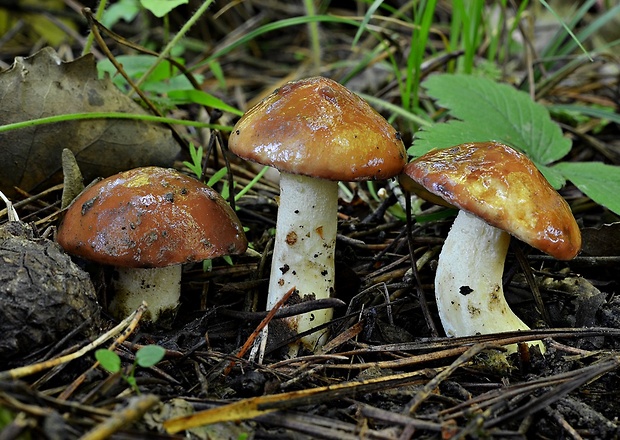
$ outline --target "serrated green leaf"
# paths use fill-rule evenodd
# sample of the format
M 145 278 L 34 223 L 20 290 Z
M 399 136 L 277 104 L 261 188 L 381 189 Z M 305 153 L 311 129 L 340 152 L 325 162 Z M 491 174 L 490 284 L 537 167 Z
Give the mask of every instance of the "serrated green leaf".
M 417 133 L 415 143 L 409 150 L 409 154 L 417 156 L 436 148 L 444 148 L 467 142 L 499 140 L 524 152 L 537 164 L 545 165 L 560 159 L 570 151 L 571 141 L 563 136 L 560 127 L 552 121 L 546 108 L 532 100 L 529 95 L 508 85 L 494 82 L 485 78 L 459 74 L 438 74 L 430 77 L 422 83 L 431 97 L 436 99 L 438 104 L 448 110 L 449 115 L 459 120 L 424 128 Z
M 537 163 L 535 164 L 539 170 L 554 189 L 558 190 L 564 186 L 566 182 L 564 175 L 553 167 L 551 167 Z
M 136 353 L 136 363 L 140 366 L 146 368 L 151 367 L 157 364 L 163 358 L 165 354 L 165 350 L 163 347 L 156 345 L 148 345 L 139 349 Z
M 620 215 L 620 167 L 606 164 L 599 162 L 560 162 L 552 168 L 561 173 L 566 179 L 571 181 L 580 190 L 594 201 L 599 204 Z
M 156 16 L 160 18 L 163 17 L 179 5 L 188 3 L 189 0 L 141 0 L 141 3 L 144 8 L 148 10 Z

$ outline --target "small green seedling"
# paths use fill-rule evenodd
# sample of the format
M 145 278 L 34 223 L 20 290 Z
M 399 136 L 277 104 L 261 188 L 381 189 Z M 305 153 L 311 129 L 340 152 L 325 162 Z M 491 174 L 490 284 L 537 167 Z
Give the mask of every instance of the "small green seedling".
M 189 151 L 192 162 L 186 161 L 182 163 L 196 175 L 198 179 L 202 179 L 203 169 L 202 165 L 203 157 L 203 147 L 199 146 L 197 149 L 191 141 L 189 147 Z
M 148 345 L 139 349 L 136 353 L 134 362 L 130 370 L 127 374 L 123 373 L 121 366 L 121 359 L 114 351 L 107 349 L 100 349 L 95 352 L 95 357 L 104 369 L 111 373 L 120 373 L 121 377 L 132 387 L 137 394 L 140 394 L 135 377 L 135 370 L 137 366 L 144 368 L 152 367 L 162 360 L 165 354 L 165 349 L 157 345 Z

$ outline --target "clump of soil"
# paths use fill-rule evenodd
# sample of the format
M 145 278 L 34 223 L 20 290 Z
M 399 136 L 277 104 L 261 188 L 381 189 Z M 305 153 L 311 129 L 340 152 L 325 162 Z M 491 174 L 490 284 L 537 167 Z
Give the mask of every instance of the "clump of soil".
M 45 239 L 35 238 L 32 230 L 27 224 L 20 222 L 8 222 L 0 227 L 0 335 L 0 364 L 10 363 L 12 360 L 23 359 L 25 355 L 58 341 L 82 326 L 81 332 L 88 335 L 98 328 L 99 315 L 100 311 L 94 288 L 88 274 L 71 261 L 56 243 Z M 81 326 L 90 319 L 89 325 Z

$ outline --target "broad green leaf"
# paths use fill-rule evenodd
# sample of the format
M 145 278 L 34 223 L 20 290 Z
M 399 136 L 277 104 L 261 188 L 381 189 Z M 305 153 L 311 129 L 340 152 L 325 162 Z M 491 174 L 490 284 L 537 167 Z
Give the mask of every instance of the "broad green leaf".
M 566 182 L 565 176 L 554 167 L 539 164 L 535 162 L 535 164 L 539 170 L 551 185 L 554 189 L 558 190 L 564 186 Z
M 112 4 L 106 9 L 101 23 L 106 27 L 111 28 L 122 19 L 127 22 L 131 22 L 136 17 L 140 10 L 140 6 L 138 0 L 120 0 Z
M 606 164 L 599 162 L 562 162 L 553 167 L 553 168 L 561 173 L 566 179 L 571 181 L 580 190 L 594 201 L 599 204 L 620 215 L 620 167 Z
M 421 155 L 434 148 L 445 148 L 467 142 L 485 142 L 491 140 L 499 141 L 509 145 L 515 146 L 505 139 L 498 137 L 491 137 L 480 133 L 479 127 L 456 120 L 453 120 L 446 123 L 437 124 L 428 131 L 432 133 L 433 139 L 439 139 L 442 141 L 433 143 L 434 147 L 414 152 L 411 151 L 418 146 L 418 141 L 416 140 L 413 147 L 409 149 L 409 154 L 416 156 Z M 536 159 L 532 159 L 536 166 L 555 189 L 561 188 L 564 184 L 565 180 L 560 173 L 542 163 L 538 162 Z
M 106 349 L 98 349 L 95 353 L 95 357 L 99 362 L 103 368 L 109 372 L 114 373 L 119 372 L 121 368 L 121 361 L 119 356 L 114 352 L 110 350 Z
M 156 16 L 160 18 L 165 16 L 171 11 L 178 6 L 183 4 L 187 4 L 189 0 L 141 0 L 141 3 L 144 8 L 148 10 Z
M 165 354 L 165 350 L 163 347 L 156 345 L 148 345 L 139 349 L 136 353 L 136 363 L 140 366 L 146 368 L 151 367 L 155 365 L 162 360 Z
M 560 159 L 570 151 L 571 141 L 563 136 L 560 127 L 552 121 L 546 108 L 532 100 L 529 95 L 508 85 L 494 82 L 485 78 L 459 74 L 441 74 L 432 76 L 422 83 L 430 96 L 436 99 L 439 105 L 447 109 L 449 115 L 459 120 L 423 128 L 417 133 L 417 137 L 409 151 L 411 155 L 417 156 L 425 153 L 434 148 L 444 148 L 467 142 L 496 140 L 507 144 L 524 152 L 538 165 L 545 165 Z

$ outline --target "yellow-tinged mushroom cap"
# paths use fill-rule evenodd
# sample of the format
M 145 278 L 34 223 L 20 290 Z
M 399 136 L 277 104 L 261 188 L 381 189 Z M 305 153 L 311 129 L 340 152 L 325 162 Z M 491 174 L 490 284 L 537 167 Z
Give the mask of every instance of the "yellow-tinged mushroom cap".
M 332 180 L 353 181 L 390 178 L 400 173 L 406 161 L 406 153 L 398 132 L 378 113 L 361 98 L 333 80 L 321 77 L 314 77 L 288 83 L 275 91 L 245 114 L 236 124 L 229 139 L 229 149 L 239 157 L 276 168 L 284 172 Z
M 417 184 L 452 205 L 476 215 L 491 225 L 504 230 L 534 247 L 558 259 L 567 260 L 576 256 L 581 247 L 581 237 L 579 229 L 567 203 L 552 187 L 531 161 L 524 154 L 496 141 L 464 144 L 441 150 L 434 150 L 414 160 L 406 166 L 401 177 L 401 183 L 405 189 L 416 193 Z

